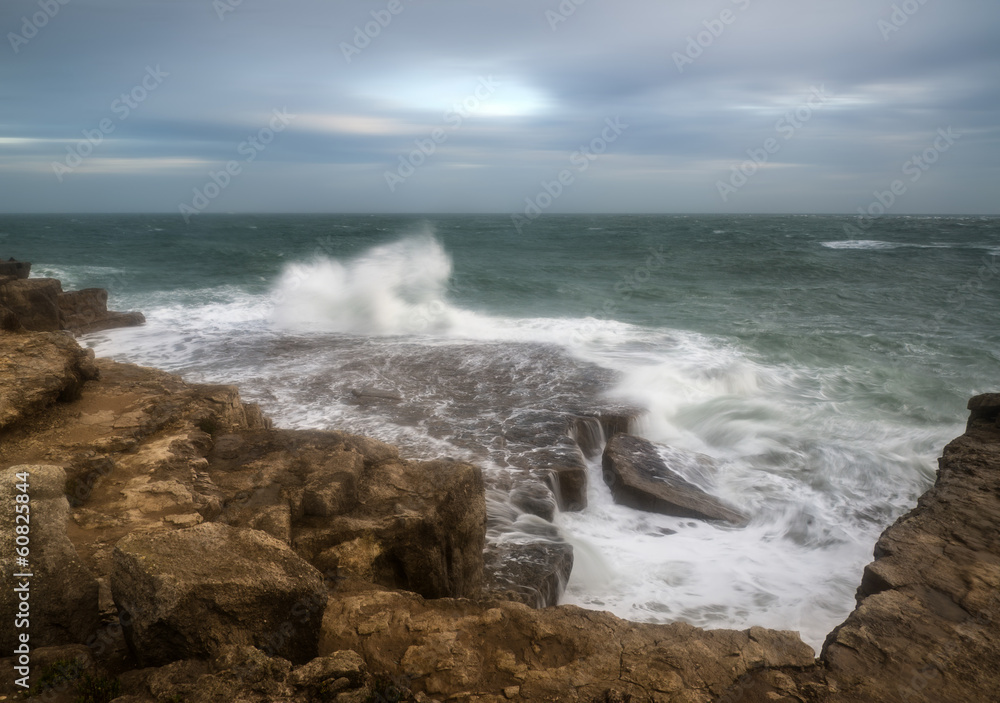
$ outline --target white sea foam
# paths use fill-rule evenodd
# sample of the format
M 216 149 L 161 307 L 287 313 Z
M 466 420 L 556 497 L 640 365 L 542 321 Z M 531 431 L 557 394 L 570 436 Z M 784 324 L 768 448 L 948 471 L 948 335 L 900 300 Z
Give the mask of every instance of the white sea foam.
M 889 242 L 877 240 L 844 240 L 840 241 L 835 241 L 821 242 L 822 246 L 832 249 L 859 250 L 883 250 L 905 248 L 931 249 L 946 248 L 955 248 L 959 245 L 940 243 L 922 244 L 918 243 L 896 242 Z

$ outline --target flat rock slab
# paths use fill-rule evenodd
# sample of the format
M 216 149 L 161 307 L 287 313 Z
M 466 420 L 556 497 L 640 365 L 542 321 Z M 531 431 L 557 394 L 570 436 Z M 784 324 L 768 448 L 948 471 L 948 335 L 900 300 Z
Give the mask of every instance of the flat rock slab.
M 745 525 L 748 521 L 747 517 L 684 479 L 667 466 L 654 444 L 644 439 L 626 434 L 617 434 L 609 440 L 602 459 L 604 477 L 617 503 L 642 510 L 680 517 L 720 521 L 736 525 Z
M 134 533 L 121 540 L 115 548 L 111 584 L 112 594 L 120 612 L 128 645 L 143 666 L 162 665 L 176 660 L 212 656 L 224 645 L 248 645 L 301 664 L 316 656 L 322 618 L 328 595 L 321 574 L 280 541 L 258 530 L 239 529 L 216 523 L 207 523 L 181 531 L 148 534 Z

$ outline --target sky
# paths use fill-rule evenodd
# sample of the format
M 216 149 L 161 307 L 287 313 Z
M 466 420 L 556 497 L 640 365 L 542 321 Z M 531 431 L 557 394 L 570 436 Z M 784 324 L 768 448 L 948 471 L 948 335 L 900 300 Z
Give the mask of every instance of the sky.
M 2 0 L 0 24 L 0 212 L 170 212 L 188 218 L 209 212 L 488 212 L 533 215 L 540 212 L 1000 214 L 1000 2 L 990 0 L 534 0 Z

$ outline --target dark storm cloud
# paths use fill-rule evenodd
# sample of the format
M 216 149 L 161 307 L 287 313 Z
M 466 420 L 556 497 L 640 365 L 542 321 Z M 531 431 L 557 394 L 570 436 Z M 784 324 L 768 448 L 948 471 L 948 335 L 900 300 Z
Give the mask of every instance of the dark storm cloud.
M 176 210 L 215 172 L 236 160 L 242 171 L 211 205 L 213 210 L 515 211 L 564 169 L 574 170 L 574 182 L 551 207 L 552 211 L 795 211 L 852 212 L 895 179 L 910 156 L 932 147 L 938 129 L 951 127 L 962 135 L 897 205 L 898 212 L 994 212 L 1000 150 L 1000 50 L 996 44 L 1000 6 L 971 0 L 842 0 L 731 0 L 672 2 L 595 0 L 462 2 L 423 0 L 360 2 L 228 0 L 9 0 L 0 9 L 0 208 L 7 211 Z M 724 201 L 717 187 L 771 137 L 781 145 L 745 186 Z M 572 157 L 599 143 L 608 118 L 628 126 L 578 173 Z M 294 116 L 281 131 L 267 133 L 275 109 Z M 821 104 L 805 109 L 816 89 L 825 96 Z M 390 188 L 391 174 L 410 174 Z

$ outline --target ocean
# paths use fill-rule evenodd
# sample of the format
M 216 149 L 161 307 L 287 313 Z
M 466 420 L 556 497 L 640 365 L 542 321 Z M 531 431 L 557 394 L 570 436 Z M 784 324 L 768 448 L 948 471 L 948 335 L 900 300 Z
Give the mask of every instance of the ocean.
M 934 480 L 937 459 L 946 443 L 963 432 L 968 397 L 1000 387 L 1000 217 L 888 217 L 862 222 L 848 216 L 543 216 L 516 229 L 508 216 L 268 215 L 198 215 L 189 225 L 172 215 L 0 216 L 0 257 L 33 261 L 32 275 L 60 278 L 65 288 L 105 287 L 113 309 L 145 312 L 146 326 L 91 334 L 80 340 L 103 356 L 177 372 L 190 381 L 234 383 L 282 427 L 344 429 L 393 442 L 410 458 L 462 458 L 483 466 L 492 514 L 508 510 L 506 494 L 531 478 L 530 440 L 559 417 L 626 406 L 642 412 L 632 431 L 660 444 L 713 457 L 711 469 L 690 470 L 686 478 L 751 515 L 748 527 L 734 528 L 642 512 L 614 504 L 601 476 L 600 457 L 591 460 L 587 508 L 555 516 L 560 536 L 574 546 L 575 565 L 562 602 L 610 611 L 629 620 L 740 628 L 756 625 L 798 631 L 815 648 L 852 609 L 862 571 L 882 530 L 910 508 Z M 492 541 L 550 539 L 527 515 L 489 533 Z

